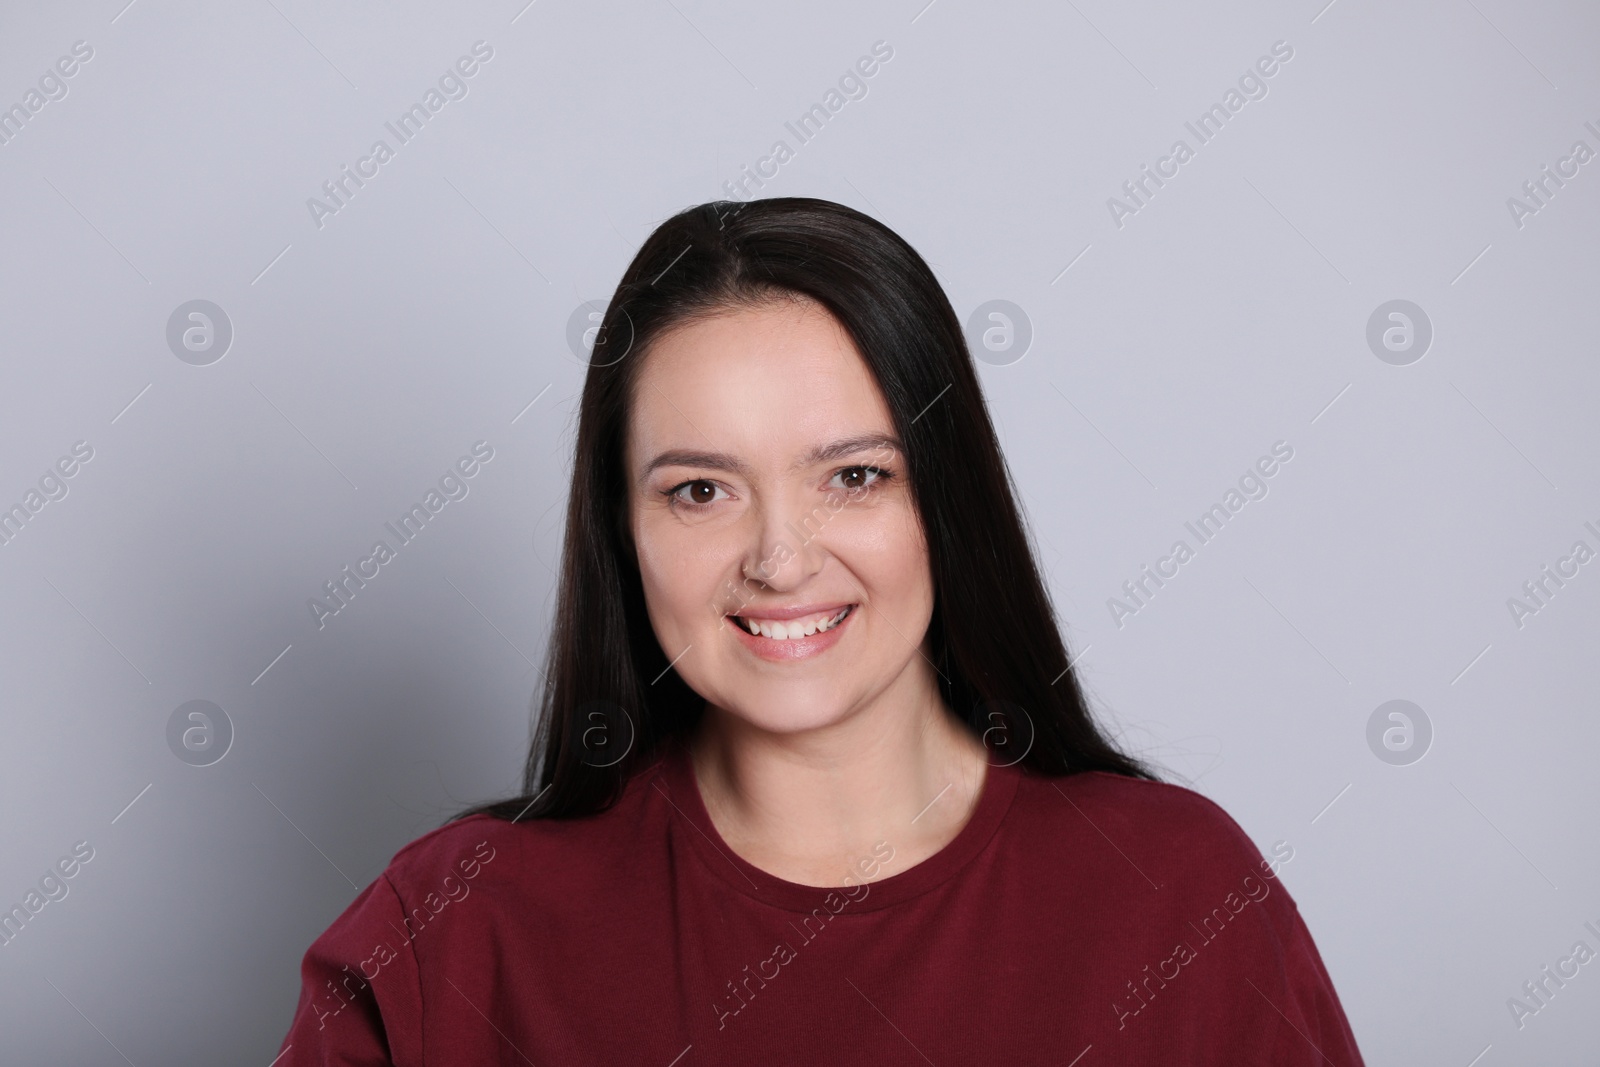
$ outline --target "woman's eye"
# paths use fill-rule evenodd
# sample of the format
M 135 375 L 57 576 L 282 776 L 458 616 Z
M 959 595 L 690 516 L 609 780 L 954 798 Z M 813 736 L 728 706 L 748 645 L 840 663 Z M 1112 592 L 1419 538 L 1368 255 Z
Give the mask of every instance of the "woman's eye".
M 885 473 L 877 468 L 864 466 L 846 467 L 835 474 L 830 483 L 830 487 L 847 491 L 858 491 L 868 487 L 883 477 Z
M 671 493 L 677 500 L 687 503 L 699 505 L 708 504 L 714 501 L 722 491 L 715 483 L 704 480 L 694 480 L 676 487 Z

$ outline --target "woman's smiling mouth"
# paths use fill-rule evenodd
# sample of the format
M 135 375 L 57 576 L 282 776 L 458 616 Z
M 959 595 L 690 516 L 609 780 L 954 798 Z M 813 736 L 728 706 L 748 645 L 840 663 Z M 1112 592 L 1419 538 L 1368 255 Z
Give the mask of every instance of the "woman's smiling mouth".
M 812 613 L 788 620 L 757 615 L 736 614 L 728 616 L 749 633 L 775 640 L 797 639 L 828 631 L 842 622 L 853 609 L 854 605 L 847 605 L 842 608 Z
M 856 603 L 817 608 L 748 610 L 725 616 L 733 624 L 730 629 L 739 641 L 763 659 L 786 660 L 805 658 L 823 652 L 838 641 L 843 625 L 855 614 Z

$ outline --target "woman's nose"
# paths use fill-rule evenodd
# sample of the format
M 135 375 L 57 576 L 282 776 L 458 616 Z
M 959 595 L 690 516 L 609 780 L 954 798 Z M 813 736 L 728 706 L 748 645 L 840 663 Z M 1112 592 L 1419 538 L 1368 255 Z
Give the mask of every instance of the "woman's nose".
M 819 540 L 830 514 L 826 506 L 811 508 L 803 501 L 788 498 L 761 503 L 753 510 L 751 543 L 742 565 L 745 578 L 759 581 L 775 592 L 788 592 L 800 587 L 821 569 L 826 554 Z

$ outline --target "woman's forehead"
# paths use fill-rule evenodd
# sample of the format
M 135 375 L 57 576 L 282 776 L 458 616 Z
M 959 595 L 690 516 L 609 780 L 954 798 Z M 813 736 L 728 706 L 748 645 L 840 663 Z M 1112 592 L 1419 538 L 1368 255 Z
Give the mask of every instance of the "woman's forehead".
M 788 462 L 849 438 L 893 437 L 893 420 L 873 376 L 842 325 L 817 304 L 747 307 L 695 321 L 671 331 L 651 346 L 633 390 L 629 422 L 630 463 L 635 469 L 667 450 L 707 450 L 770 463 L 787 458 Z

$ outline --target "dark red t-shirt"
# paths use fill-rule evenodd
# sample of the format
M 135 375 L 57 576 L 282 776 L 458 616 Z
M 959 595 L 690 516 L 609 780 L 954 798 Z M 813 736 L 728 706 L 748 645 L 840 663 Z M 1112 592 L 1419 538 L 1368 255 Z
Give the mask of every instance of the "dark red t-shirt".
M 474 815 L 409 844 L 313 945 L 304 958 L 302 995 L 278 1067 L 318 1064 L 537 1065 L 617 1064 L 686 1067 L 713 1064 L 1014 1065 L 1192 1064 L 1361 1067 L 1360 1053 L 1311 937 L 1276 873 L 1293 849 L 1279 846 L 1267 860 L 1220 807 L 1190 790 L 1098 772 L 1057 779 L 991 766 L 970 820 L 945 848 L 917 866 L 897 867 L 893 841 L 882 841 L 856 865 L 866 877 L 836 889 L 807 887 L 768 876 L 730 851 L 708 818 L 684 750 L 673 744 L 653 767 L 635 776 L 616 807 L 584 820 L 511 822 Z

